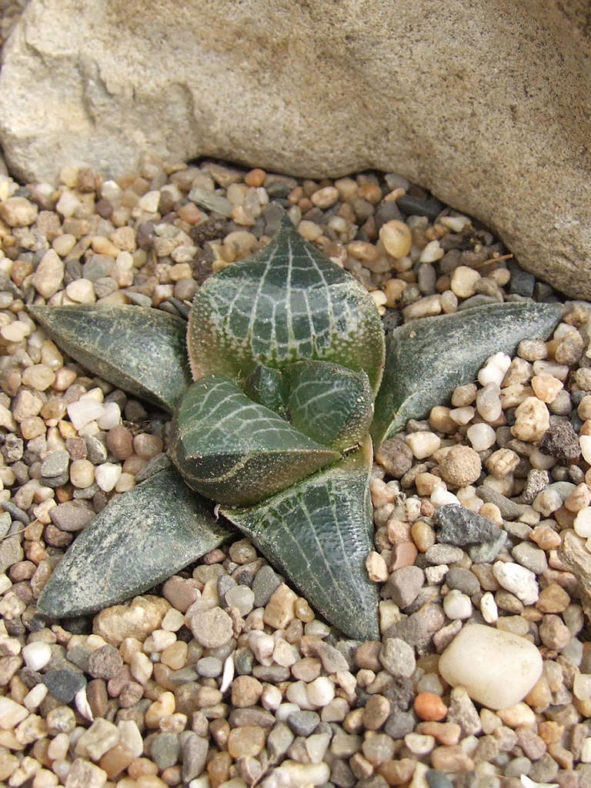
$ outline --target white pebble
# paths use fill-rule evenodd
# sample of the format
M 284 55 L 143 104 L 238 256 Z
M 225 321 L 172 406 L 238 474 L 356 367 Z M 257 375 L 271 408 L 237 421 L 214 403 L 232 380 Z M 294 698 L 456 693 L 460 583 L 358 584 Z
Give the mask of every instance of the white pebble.
M 90 304 L 96 302 L 96 297 L 94 289 L 94 285 L 92 281 L 84 278 L 81 278 L 68 284 L 66 288 L 66 294 L 71 300 L 81 304 Z
M 278 687 L 270 684 L 264 684 L 260 702 L 265 709 L 273 711 L 279 707 L 284 697 Z
M 591 435 L 580 435 L 579 440 L 580 446 L 583 457 L 587 463 L 591 464 Z
M 35 641 L 24 646 L 22 650 L 22 655 L 28 668 L 38 671 L 47 665 L 51 658 L 51 649 L 49 644 L 43 641 Z
M 463 406 L 457 408 L 451 409 L 449 413 L 450 418 L 458 425 L 464 425 L 469 423 L 474 417 L 476 411 L 474 407 L 470 406 Z
M 122 191 L 118 184 L 113 180 L 108 180 L 103 183 L 101 190 L 101 196 L 105 199 L 109 201 L 113 201 L 121 198 Z
M 441 486 L 436 486 L 430 497 L 430 500 L 433 505 L 437 507 L 449 504 L 460 504 L 460 502 L 456 495 L 445 489 Z
M 23 704 L 29 711 L 33 711 L 39 707 L 45 698 L 48 692 L 48 687 L 41 682 L 39 684 L 35 685 L 23 699 Z
M 431 263 L 441 259 L 444 255 L 444 251 L 440 245 L 438 239 L 430 242 L 425 246 L 420 255 L 419 262 L 424 263 Z
M 587 737 L 589 738 L 585 738 L 581 751 L 580 760 L 584 763 L 591 763 L 591 737 Z
M 72 216 L 80 206 L 80 203 L 77 197 L 71 191 L 64 191 L 60 197 L 56 205 L 56 211 L 66 218 Z
M 576 697 L 580 700 L 587 700 L 591 699 L 591 675 L 587 674 L 577 673 L 575 676 L 573 686 L 573 691 Z
M 457 589 L 453 589 L 443 598 L 443 605 L 444 611 L 447 617 L 453 620 L 460 619 L 466 619 L 470 617 L 472 613 L 472 603 L 468 596 Z
M 324 676 L 320 676 L 308 684 L 307 689 L 307 696 L 310 704 L 315 707 L 320 708 L 332 701 L 335 695 L 335 690 L 333 682 L 329 678 Z
M 293 713 L 301 710 L 298 704 L 293 702 L 284 702 L 279 705 L 276 710 L 275 716 L 278 721 L 285 721 Z
M 112 491 L 116 485 L 122 473 L 122 467 L 117 464 L 106 462 L 96 467 L 95 472 L 95 480 L 100 489 L 106 492 Z
M 591 507 L 586 508 L 581 510 L 576 515 L 573 526 L 577 535 L 583 538 L 591 538 Z
M 86 687 L 82 687 L 75 695 L 74 700 L 76 708 L 81 715 L 92 722 L 94 718 L 93 714 L 86 695 Z
M 483 423 L 477 423 L 469 427 L 466 433 L 466 435 L 471 444 L 473 449 L 478 452 L 483 451 L 493 446 L 496 440 L 496 435 L 495 431 L 490 425 Z
M 499 386 L 493 383 L 488 383 L 483 388 L 478 391 L 476 399 L 476 407 L 479 414 L 485 421 L 492 422 L 496 421 L 502 415 L 502 405 L 500 397 L 500 390 Z
M 156 213 L 158 210 L 160 199 L 160 192 L 157 190 L 153 190 L 145 193 L 138 201 L 138 206 L 144 211 L 151 213 Z
M 70 419 L 76 430 L 79 430 L 91 422 L 99 418 L 103 412 L 103 404 L 89 399 L 81 399 L 67 405 L 67 411 Z
M 498 618 L 498 609 L 493 595 L 489 590 L 483 594 L 480 603 L 480 608 L 484 621 L 489 624 L 496 622 Z
M 430 456 L 440 448 L 441 442 L 440 438 L 434 433 L 429 431 L 422 431 L 409 434 L 406 439 L 406 441 L 416 459 L 424 459 Z
M 493 383 L 500 386 L 507 371 L 511 364 L 511 358 L 506 354 L 499 352 L 488 358 L 485 366 L 482 367 L 478 374 L 478 381 L 483 386 L 489 383 Z
M 288 701 L 297 705 L 301 709 L 311 709 L 311 704 L 310 704 L 307 692 L 307 685 L 302 681 L 297 681 L 289 684 L 286 694 Z
M 438 668 L 443 678 L 454 687 L 463 685 L 472 699 L 492 709 L 501 709 L 513 706 L 524 698 L 538 680 L 542 672 L 542 658 L 536 646 L 524 638 L 489 626 L 477 624 L 466 624 L 441 655 Z
M 516 563 L 497 561 L 493 566 L 493 572 L 497 580 L 502 587 L 514 594 L 522 601 L 524 605 L 532 605 L 539 599 L 539 587 L 536 579 L 536 575 L 530 570 Z
M 233 655 L 229 655 L 224 662 L 223 672 L 222 677 L 222 681 L 220 687 L 220 691 L 223 693 L 229 688 L 233 680 L 234 676 L 234 671 L 235 667 L 234 662 Z
M 97 420 L 99 428 L 103 430 L 108 430 L 119 424 L 121 417 L 121 413 L 119 405 L 115 402 L 107 402 L 103 404 L 103 413 Z

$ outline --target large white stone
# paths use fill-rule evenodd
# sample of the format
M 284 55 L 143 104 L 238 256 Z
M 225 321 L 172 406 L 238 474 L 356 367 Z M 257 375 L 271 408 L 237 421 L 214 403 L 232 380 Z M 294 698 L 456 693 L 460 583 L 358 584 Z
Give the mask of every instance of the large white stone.
M 467 624 L 458 634 L 442 654 L 439 663 L 439 670 L 443 678 L 452 686 L 463 686 L 472 699 L 492 709 L 501 709 L 511 707 L 523 699 L 536 683 L 542 673 L 542 659 L 536 646 L 524 638 L 514 634 L 479 624 Z
M 576 298 L 591 298 L 591 150 L 588 142 L 591 135 L 591 37 L 586 4 L 580 0 L 397 0 L 241 0 L 84 0 L 31 0 L 9 41 L 4 45 L 0 92 L 0 138 L 10 167 L 22 180 L 55 180 L 63 164 L 91 166 L 114 178 L 136 170 L 142 153 L 150 150 L 174 162 L 205 155 L 231 159 L 272 170 L 320 178 L 371 168 L 397 172 L 431 189 L 440 198 L 492 226 L 524 265 Z

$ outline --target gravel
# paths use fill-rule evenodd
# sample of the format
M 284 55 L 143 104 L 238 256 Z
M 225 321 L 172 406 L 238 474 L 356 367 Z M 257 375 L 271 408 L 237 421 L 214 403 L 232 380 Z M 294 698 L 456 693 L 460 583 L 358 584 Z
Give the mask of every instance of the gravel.
M 451 399 L 380 447 L 371 476 L 376 542 L 366 567 L 381 590 L 381 640 L 359 645 L 330 630 L 245 539 L 216 550 L 143 596 L 88 617 L 53 624 L 39 616 L 34 603 L 64 550 L 112 496 L 131 488 L 166 459 L 167 426 L 160 413 L 92 375 L 70 360 L 32 323 L 25 303 L 138 303 L 183 314 L 206 277 L 261 249 L 286 210 L 302 234 L 361 281 L 391 326 L 426 315 L 466 308 L 476 301 L 514 300 L 542 290 L 491 235 L 398 176 L 369 173 L 321 183 L 205 162 L 170 166 L 148 156 L 139 172 L 117 184 L 89 171 L 65 167 L 57 190 L 0 177 L 4 251 L 0 259 L 0 423 L 4 432 L 0 452 L 0 781 L 11 786 L 153 786 L 284 785 L 321 784 L 375 786 L 412 783 L 412 788 L 464 787 L 468 772 L 475 788 L 518 788 L 521 774 L 565 788 L 584 788 L 591 780 L 591 659 L 587 641 L 591 592 L 591 379 L 587 361 L 589 304 L 571 301 L 551 339 L 521 342 L 513 359 L 498 353 L 484 364 L 475 382 L 456 387 Z M 488 648 L 474 637 L 479 627 L 501 639 Z M 487 667 L 470 674 L 476 652 L 484 647 Z M 511 649 L 525 648 L 529 661 L 519 663 Z M 511 695 L 509 708 L 498 708 L 500 698 Z

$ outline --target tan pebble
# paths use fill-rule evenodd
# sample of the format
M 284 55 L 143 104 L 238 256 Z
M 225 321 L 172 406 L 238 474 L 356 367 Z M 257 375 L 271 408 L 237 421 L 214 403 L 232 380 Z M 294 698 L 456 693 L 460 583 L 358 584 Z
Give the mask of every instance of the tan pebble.
M 406 785 L 410 780 L 416 767 L 416 759 L 404 757 L 396 760 L 393 759 L 385 761 L 377 767 L 377 772 L 386 780 L 389 785 Z
M 379 553 L 372 551 L 367 557 L 365 563 L 369 578 L 373 582 L 385 582 L 388 577 L 388 571 L 385 560 L 383 558 Z
M 405 289 L 407 288 L 408 284 L 405 280 L 394 278 L 388 280 L 385 285 L 385 290 L 387 302 L 387 306 L 391 308 L 395 307 L 399 302 Z
M 322 228 L 317 224 L 311 221 L 303 220 L 298 224 L 298 232 L 305 240 L 314 241 L 322 235 Z
M 485 463 L 487 470 L 494 476 L 500 479 L 512 473 L 518 465 L 520 460 L 519 456 L 513 451 L 506 448 L 502 448 L 492 453 L 487 459 Z
M 456 745 L 436 747 L 431 753 L 431 763 L 434 769 L 445 773 L 466 772 L 471 772 L 474 768 L 474 762 L 470 756 L 464 752 L 460 744 Z
M 504 724 L 512 728 L 516 728 L 522 726 L 532 726 L 536 724 L 536 716 L 533 710 L 524 702 L 519 702 L 513 706 L 505 709 L 498 710 L 497 714 Z
M 303 597 L 299 597 L 296 601 L 294 605 L 294 611 L 296 618 L 306 623 L 312 621 L 315 617 L 314 612 L 307 601 Z
M 239 708 L 253 706 L 257 704 L 261 696 L 263 689 L 262 683 L 252 676 L 245 675 L 235 677 L 232 687 L 232 705 Z
M 32 329 L 30 325 L 21 321 L 17 320 L 2 327 L 0 334 L 4 340 L 8 342 L 17 343 L 23 341 L 31 333 Z
M 477 282 L 481 279 L 481 275 L 475 270 L 466 266 L 458 266 L 453 272 L 451 279 L 451 289 L 454 294 L 461 298 L 468 298 L 472 296 L 476 293 L 475 286 Z
M 582 483 L 577 485 L 573 491 L 564 502 L 565 508 L 572 512 L 578 512 L 588 507 L 591 502 L 591 491 L 586 483 Z
M 424 459 L 430 456 L 441 447 L 441 439 L 435 433 L 427 431 L 421 431 L 407 435 L 406 441 L 416 459 Z
M 165 717 L 174 713 L 175 709 L 175 697 L 172 692 L 163 692 L 157 701 L 153 702 L 147 710 L 145 716 L 145 722 L 148 728 L 158 728 L 161 720 Z
M 370 697 L 365 705 L 363 715 L 363 724 L 367 730 L 376 731 L 385 723 L 390 713 L 391 705 L 388 699 L 381 695 L 377 694 Z
M 232 636 L 233 629 L 231 617 L 218 606 L 204 610 L 200 609 L 194 610 L 189 610 L 187 614 L 188 624 L 192 631 L 195 638 L 202 647 L 209 648 L 217 648 L 226 644 Z
M 412 242 L 412 236 L 410 228 L 404 222 L 397 220 L 391 220 L 383 225 L 379 232 L 379 236 L 382 243 L 388 254 L 395 258 L 399 259 L 404 257 L 410 253 Z
M 432 736 L 440 743 L 446 745 L 454 745 L 459 742 L 461 734 L 461 728 L 459 724 L 450 722 L 445 723 L 434 721 L 423 721 L 418 724 L 417 729 L 419 733 Z
M 87 279 L 82 278 L 69 283 L 66 288 L 66 295 L 73 301 L 80 304 L 93 304 L 96 300 L 96 296 L 93 282 Z
M 40 417 L 36 416 L 24 420 L 21 422 L 20 427 L 22 437 L 29 440 L 45 434 L 46 430 L 45 422 Z
M 46 299 L 51 297 L 57 292 L 61 285 L 64 273 L 64 263 L 53 249 L 49 249 L 42 258 L 32 278 L 32 282 L 38 293 Z
M 81 489 L 89 488 L 94 482 L 94 465 L 89 461 L 85 459 L 72 461 L 69 468 L 70 480 L 74 487 Z
M 31 225 L 36 220 L 38 213 L 38 206 L 24 197 L 15 196 L 7 199 L 0 203 L 0 218 L 11 227 L 23 227 Z
M 435 533 L 432 527 L 423 521 L 419 520 L 414 523 L 411 527 L 411 535 L 416 548 L 422 553 L 426 552 L 435 542 L 436 538 Z
M 265 732 L 262 727 L 247 725 L 230 731 L 227 744 L 229 754 L 234 758 L 251 757 L 255 757 L 261 752 L 265 745 Z
M 54 383 L 56 377 L 53 370 L 43 364 L 36 364 L 25 369 L 23 373 L 23 384 L 31 387 L 39 391 L 44 391 Z
M 166 648 L 162 651 L 160 658 L 161 663 L 169 667 L 173 670 L 178 670 L 184 667 L 187 663 L 188 645 L 185 641 L 177 641 Z
M 481 471 L 481 461 L 479 456 L 475 450 L 468 446 L 453 446 L 446 454 L 439 464 L 439 468 L 443 479 L 447 482 L 455 486 L 462 487 L 473 483 L 479 478 Z
M 513 436 L 526 442 L 535 442 L 541 439 L 550 425 L 548 409 L 545 404 L 535 397 L 528 397 L 515 409 L 515 422 L 511 429 Z
M 542 550 L 551 550 L 557 547 L 561 544 L 561 539 L 559 534 L 548 524 L 542 523 L 542 524 L 535 526 L 529 538 L 536 543 Z
M 489 502 L 485 502 L 480 508 L 478 512 L 481 516 L 486 518 L 490 520 L 500 527 L 504 526 L 502 516 L 500 510 L 498 506 Z
M 543 403 L 550 403 L 555 399 L 557 394 L 563 387 L 563 383 L 552 375 L 545 373 L 534 375 L 531 380 L 531 385 L 534 393 Z
M 432 408 L 429 415 L 429 426 L 434 430 L 451 434 L 455 433 L 457 429 L 457 425 L 450 415 L 450 408 L 438 405 Z
M 263 617 L 264 623 L 276 629 L 284 629 L 294 617 L 294 605 L 297 598 L 296 594 L 285 584 L 281 584 L 275 591 L 267 603 Z

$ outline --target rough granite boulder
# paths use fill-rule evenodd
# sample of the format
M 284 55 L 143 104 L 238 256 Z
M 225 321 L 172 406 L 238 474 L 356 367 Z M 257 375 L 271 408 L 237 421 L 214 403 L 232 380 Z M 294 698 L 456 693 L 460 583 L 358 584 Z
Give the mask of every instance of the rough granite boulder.
M 591 44 L 588 6 L 580 0 L 475 0 L 397 0 L 210 0 L 32 0 L 5 49 L 0 88 L 0 136 L 9 166 L 21 180 L 53 180 L 64 163 L 90 166 L 116 177 L 135 169 L 144 150 L 178 161 L 205 154 L 296 175 L 337 176 L 368 168 L 395 171 L 431 189 L 441 199 L 478 218 L 497 231 L 524 266 L 571 296 L 591 298 L 591 189 L 589 140 L 591 136 Z

